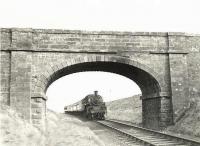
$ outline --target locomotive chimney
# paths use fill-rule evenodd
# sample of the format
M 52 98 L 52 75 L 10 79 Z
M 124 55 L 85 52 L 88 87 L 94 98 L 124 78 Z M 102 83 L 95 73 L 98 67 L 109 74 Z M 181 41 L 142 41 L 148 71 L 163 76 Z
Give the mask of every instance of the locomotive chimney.
M 94 91 L 94 95 L 97 96 L 98 95 L 98 91 Z

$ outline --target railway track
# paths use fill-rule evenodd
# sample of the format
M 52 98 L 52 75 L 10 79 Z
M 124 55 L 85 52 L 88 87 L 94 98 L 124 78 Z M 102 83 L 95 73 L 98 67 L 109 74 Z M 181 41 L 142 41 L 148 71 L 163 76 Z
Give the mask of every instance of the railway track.
M 96 121 L 99 123 L 121 134 L 122 135 L 124 135 L 120 137 L 123 139 L 126 137 L 127 140 L 124 141 L 124 145 L 133 145 L 154 146 L 200 146 L 200 141 L 193 140 L 180 137 L 152 130 L 140 127 L 130 124 L 124 123 L 119 121 L 111 120 L 105 120 L 103 121 Z

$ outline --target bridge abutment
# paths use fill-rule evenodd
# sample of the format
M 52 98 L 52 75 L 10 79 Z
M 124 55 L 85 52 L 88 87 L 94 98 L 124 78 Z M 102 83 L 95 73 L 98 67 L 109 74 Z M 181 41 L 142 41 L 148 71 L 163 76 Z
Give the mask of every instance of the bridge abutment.
M 32 97 L 31 100 L 31 119 L 32 119 L 31 121 L 33 125 L 43 131 L 45 131 L 46 127 L 46 99 L 42 97 Z
M 22 117 L 30 122 L 31 118 L 30 116 L 31 110 L 30 100 L 31 94 L 32 73 L 32 53 L 28 52 L 24 52 L 12 51 L 11 54 L 11 62 L 10 71 L 11 75 L 10 80 L 10 106 L 17 111 L 22 114 Z
M 173 124 L 173 112 L 172 108 L 171 97 L 163 96 L 158 96 L 160 97 L 148 98 L 143 98 L 142 101 L 142 119 L 143 127 L 151 129 L 160 130 L 165 128 L 168 126 Z
M 158 98 L 160 98 L 160 106 L 159 121 L 159 125 L 160 129 L 166 128 L 168 126 L 173 125 L 173 110 L 171 97 L 166 96 L 162 96 Z

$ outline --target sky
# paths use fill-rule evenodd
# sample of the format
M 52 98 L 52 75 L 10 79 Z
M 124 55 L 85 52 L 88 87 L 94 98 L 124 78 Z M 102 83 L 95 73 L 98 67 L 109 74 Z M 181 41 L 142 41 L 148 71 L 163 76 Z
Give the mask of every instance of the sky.
M 200 33 L 200 22 L 199 18 L 200 10 L 200 0 L 0 0 L 0 27 L 16 27 L 47 28 L 51 28 L 79 30 L 96 30 L 131 31 L 170 31 L 181 32 L 179 31 L 189 32 Z
M 134 31 L 138 32 L 142 31 L 153 32 L 181 32 L 196 33 L 200 34 L 200 0 L 0 0 L 0 28 L 10 28 L 14 27 L 27 28 L 58 29 L 78 30 L 97 31 Z M 88 94 L 93 92 L 93 90 L 99 90 L 99 93 L 104 97 L 106 101 L 117 99 L 120 97 L 126 97 L 140 93 L 138 86 L 128 79 L 122 76 L 105 73 L 81 73 L 79 74 L 72 74 L 58 80 L 50 86 L 47 92 L 48 99 L 47 106 L 52 109 L 58 111 L 62 111 L 64 105 L 75 102 Z
M 46 94 L 48 98 L 47 107 L 54 110 L 54 111 L 63 112 L 63 107 L 67 105 L 72 104 L 82 99 L 87 95 L 89 94 L 93 94 L 96 89 L 101 97 L 102 95 L 104 102 L 120 99 L 120 98 L 131 97 L 131 96 L 141 94 L 141 91 L 137 84 L 136 84 L 131 80 L 123 76 L 117 74 L 105 72 L 83 72 L 81 73 L 76 73 L 65 76 L 52 83 L 48 89 Z

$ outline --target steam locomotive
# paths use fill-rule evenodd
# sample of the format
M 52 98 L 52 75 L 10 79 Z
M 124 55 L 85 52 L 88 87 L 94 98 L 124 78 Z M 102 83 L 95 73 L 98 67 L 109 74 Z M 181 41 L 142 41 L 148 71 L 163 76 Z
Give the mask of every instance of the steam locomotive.
M 103 103 L 103 99 L 99 94 L 98 96 L 98 91 L 94 91 L 94 94 L 90 94 L 88 95 L 80 101 L 75 103 L 71 105 L 65 106 L 64 109 L 65 113 L 69 113 L 73 114 L 77 113 L 82 114 L 86 116 L 86 118 L 93 120 L 94 119 L 102 120 L 105 119 L 105 115 L 107 111 L 107 109 L 105 103 L 104 101 Z

